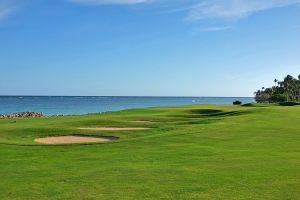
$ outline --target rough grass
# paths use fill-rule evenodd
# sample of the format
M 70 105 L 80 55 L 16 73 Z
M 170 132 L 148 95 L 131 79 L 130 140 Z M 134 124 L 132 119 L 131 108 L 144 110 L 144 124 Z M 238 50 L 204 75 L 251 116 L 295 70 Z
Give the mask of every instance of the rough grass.
M 0 199 L 37 200 L 70 199 L 74 200 L 111 199 L 262 199 L 300 199 L 300 106 L 275 106 L 260 107 L 193 105 L 195 106 L 136 109 L 102 114 L 34 119 L 0 119 Z M 33 142 L 34 138 L 47 136 L 72 135 L 83 135 L 110 136 L 120 137 L 117 141 L 95 144 L 49 145 L 43 145 Z M 147 130 L 112 132 L 79 130 L 80 127 L 146 127 L 153 128 Z M 151 121 L 152 123 L 139 123 L 131 122 L 140 120 Z

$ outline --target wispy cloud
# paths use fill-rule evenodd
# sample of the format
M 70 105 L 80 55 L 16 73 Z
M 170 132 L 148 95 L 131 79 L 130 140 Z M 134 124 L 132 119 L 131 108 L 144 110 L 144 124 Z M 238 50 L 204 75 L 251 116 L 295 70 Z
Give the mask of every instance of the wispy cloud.
M 232 28 L 231 26 L 226 26 L 220 27 L 222 26 L 218 27 L 216 26 L 214 27 L 210 27 L 198 29 L 198 31 L 203 32 L 215 32 L 228 30 Z
M 66 0 L 73 3 L 89 5 L 105 5 L 109 4 L 122 5 L 135 5 L 144 3 L 148 3 L 145 5 L 161 5 L 163 9 L 170 9 L 169 12 L 186 12 L 187 14 L 186 19 L 190 21 L 217 20 L 228 20 L 235 21 L 262 11 L 277 8 L 295 5 L 300 5 L 300 0 Z
M 300 0 L 204 0 L 197 3 L 188 11 L 188 15 L 187 19 L 193 21 L 209 19 L 214 19 L 221 20 L 219 19 L 232 20 L 236 20 L 255 14 L 255 13 L 271 9 L 299 4 Z
M 193 22 L 199 22 L 226 21 L 220 25 L 222 26 L 213 26 L 213 24 L 221 24 L 219 23 L 210 23 L 207 28 L 202 30 L 207 32 L 227 30 L 232 24 L 226 22 L 230 21 L 233 22 L 252 15 L 256 13 L 271 9 L 289 6 L 300 6 L 300 0 L 64 0 L 69 2 L 81 5 L 130 5 L 145 5 L 142 7 L 163 10 L 166 12 L 177 12 L 186 13 L 186 20 Z M 0 0 L 0 20 L 5 18 L 13 13 L 16 9 L 24 0 Z M 35 2 L 32 0 L 26 0 L 29 2 Z
M 68 0 L 71 2 L 80 4 L 91 5 L 101 5 L 116 4 L 125 5 L 134 4 L 138 4 L 146 2 L 148 0 Z

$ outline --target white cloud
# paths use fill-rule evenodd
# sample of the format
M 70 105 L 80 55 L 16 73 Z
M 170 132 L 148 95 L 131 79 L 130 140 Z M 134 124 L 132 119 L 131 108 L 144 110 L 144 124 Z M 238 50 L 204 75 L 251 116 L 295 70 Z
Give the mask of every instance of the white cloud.
M 135 5 L 142 4 L 146 6 L 142 8 L 159 9 L 162 13 L 166 13 L 181 12 L 186 14 L 185 21 L 196 22 L 196 24 L 201 26 L 200 28 L 196 28 L 195 32 L 218 32 L 227 30 L 231 29 L 234 25 L 233 23 L 241 19 L 255 14 L 261 12 L 272 9 L 290 6 L 300 6 L 300 0 L 67 0 L 74 3 L 89 5 L 103 5 L 107 4 L 122 5 Z
M 233 27 L 227 26 L 219 27 L 215 26 L 217 27 L 210 27 L 199 29 L 200 32 L 215 32 L 228 30 L 232 28 Z
M 232 20 L 234 21 L 255 14 L 255 13 L 271 9 L 289 6 L 300 6 L 300 0 L 64 0 L 74 3 L 85 5 L 135 5 L 142 4 L 148 7 L 148 6 L 154 9 L 158 9 L 173 12 L 180 12 L 187 13 L 186 19 L 190 21 L 219 20 Z M 0 20 L 5 18 L 14 12 L 19 5 L 23 2 L 25 2 L 25 0 L 0 0 Z M 228 26 L 224 25 L 223 27 L 215 27 L 210 24 L 207 28 L 202 31 L 219 31 L 228 29 Z M 27 0 L 29 2 L 35 2 L 32 0 Z
M 148 0 L 69 0 L 70 2 L 79 3 L 77 4 L 94 5 L 100 5 L 117 4 L 126 5 L 133 4 L 137 4 L 146 2 Z
M 187 12 L 187 19 L 191 21 L 195 21 L 209 19 L 233 20 L 237 20 L 251 15 L 261 11 L 277 8 L 294 5 L 300 5 L 300 0 L 67 0 L 74 3 L 89 5 L 105 5 L 110 4 L 123 5 L 147 3 L 151 3 L 153 5 L 162 5 L 161 9 L 171 9 L 171 12 Z
M 300 4 L 300 0 L 203 0 L 193 6 L 189 11 L 187 19 L 190 20 L 218 19 L 235 20 L 251 15 L 257 12 L 282 7 Z

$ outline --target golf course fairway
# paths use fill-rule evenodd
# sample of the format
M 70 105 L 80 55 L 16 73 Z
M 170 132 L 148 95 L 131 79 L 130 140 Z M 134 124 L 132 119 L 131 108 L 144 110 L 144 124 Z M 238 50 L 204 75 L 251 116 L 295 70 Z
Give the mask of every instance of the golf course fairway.
M 273 104 L 254 104 L 247 106 L 200 105 L 173 107 L 160 107 L 140 109 L 133 109 L 115 112 L 74 116 L 10 119 L 0 119 L 0 200 L 96 200 L 161 199 L 238 199 L 300 199 L 300 106 L 281 106 Z M 37 138 L 55 137 L 59 136 L 113 138 L 113 140 L 106 140 L 90 143 L 86 142 L 67 144 L 44 144 L 36 142 Z

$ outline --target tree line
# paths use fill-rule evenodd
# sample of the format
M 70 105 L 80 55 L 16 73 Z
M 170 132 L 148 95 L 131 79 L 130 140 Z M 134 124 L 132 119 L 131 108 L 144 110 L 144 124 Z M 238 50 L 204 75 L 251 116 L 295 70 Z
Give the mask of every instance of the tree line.
M 290 75 L 287 75 L 282 82 L 276 79 L 274 81 L 275 85 L 269 88 L 267 88 L 263 87 L 262 89 L 255 92 L 255 98 L 256 102 L 260 103 L 264 103 L 295 102 L 300 102 L 300 76 L 299 74 L 298 79 Z

